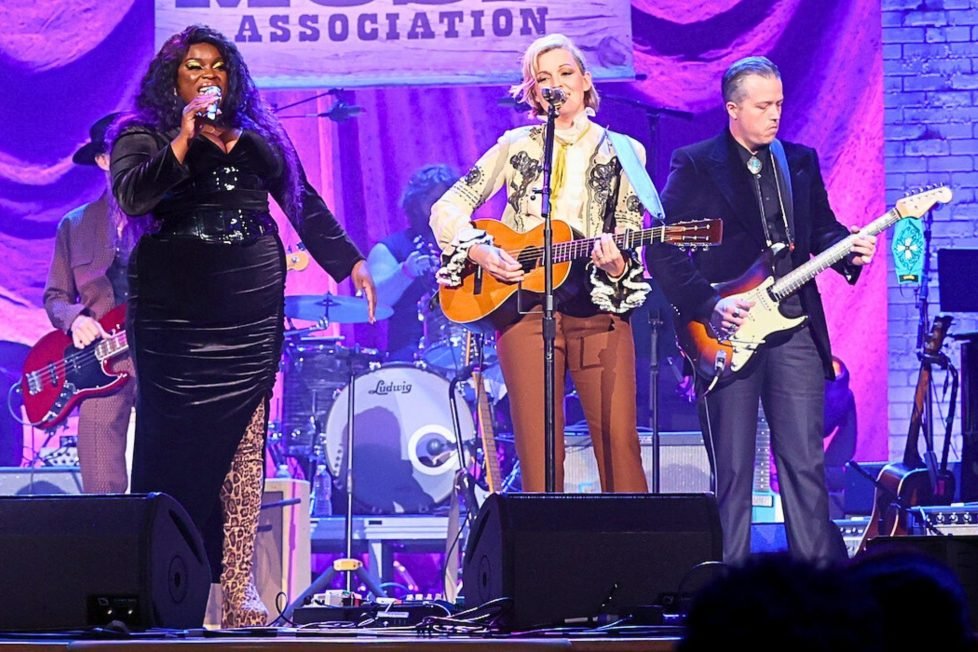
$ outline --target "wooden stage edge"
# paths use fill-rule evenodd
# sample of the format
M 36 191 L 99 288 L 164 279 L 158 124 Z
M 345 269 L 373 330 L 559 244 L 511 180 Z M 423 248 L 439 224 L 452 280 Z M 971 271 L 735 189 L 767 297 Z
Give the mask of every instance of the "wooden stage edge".
M 23 650 L 30 652 L 107 651 L 135 650 L 139 652 L 185 652 L 199 650 L 206 652 L 260 652 L 285 649 L 291 652 L 305 650 L 315 651 L 390 652 L 433 650 L 437 652 L 452 650 L 527 652 L 558 650 L 573 652 L 673 652 L 677 638 L 630 638 L 626 637 L 606 638 L 522 638 L 428 637 L 356 637 L 331 634 L 326 636 L 286 635 L 272 637 L 228 636 L 214 638 L 95 640 L 80 640 L 0 639 L 0 652 Z

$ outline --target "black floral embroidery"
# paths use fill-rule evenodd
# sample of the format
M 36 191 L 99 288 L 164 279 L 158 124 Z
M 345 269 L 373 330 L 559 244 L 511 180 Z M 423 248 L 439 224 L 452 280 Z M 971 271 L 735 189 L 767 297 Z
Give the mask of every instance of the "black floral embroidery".
M 594 163 L 590 170 L 588 182 L 589 187 L 593 193 L 594 201 L 600 204 L 604 204 L 607 200 L 611 192 L 611 186 L 617 175 L 620 168 L 617 158 L 613 158 L 606 164 Z
M 626 208 L 629 213 L 642 214 L 644 211 L 643 207 L 639 199 L 636 195 L 633 194 L 628 196 L 626 200 Z
M 482 181 L 484 174 L 482 170 L 477 166 L 471 168 L 464 178 L 466 184 L 473 187 L 477 185 Z
M 527 152 L 522 151 L 510 158 L 510 164 L 516 172 L 510 186 L 507 200 L 516 214 L 520 215 L 520 205 L 530 186 L 540 174 L 541 166 L 539 161 L 530 157 Z

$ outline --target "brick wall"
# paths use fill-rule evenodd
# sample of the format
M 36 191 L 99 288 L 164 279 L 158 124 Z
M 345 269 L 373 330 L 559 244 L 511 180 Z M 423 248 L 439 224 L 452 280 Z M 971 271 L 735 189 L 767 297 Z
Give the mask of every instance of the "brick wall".
M 937 250 L 944 248 L 978 249 L 978 47 L 978 0 L 882 0 L 885 116 L 885 153 L 887 204 L 891 207 L 907 189 L 933 183 L 946 183 L 955 191 L 953 203 L 934 213 L 930 258 L 933 275 L 929 285 L 930 321 L 940 312 L 940 298 L 937 285 Z M 889 308 L 889 363 L 888 376 L 890 461 L 899 459 L 903 452 L 919 365 L 915 353 L 918 316 L 917 293 L 913 287 L 896 285 L 891 254 L 887 251 Z M 956 314 L 952 332 L 978 331 L 978 314 Z M 952 460 L 960 451 L 960 418 L 956 421 L 952 443 Z M 946 348 L 955 364 L 959 361 L 959 347 L 953 342 Z M 935 425 L 938 447 L 943 441 L 943 426 Z M 944 373 L 937 373 L 935 380 L 943 384 Z M 978 292 L 978 277 L 973 281 Z

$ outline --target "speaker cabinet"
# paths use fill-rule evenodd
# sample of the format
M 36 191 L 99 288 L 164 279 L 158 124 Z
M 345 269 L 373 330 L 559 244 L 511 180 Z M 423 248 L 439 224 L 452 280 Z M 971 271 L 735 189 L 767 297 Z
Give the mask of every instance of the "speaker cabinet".
M 82 482 L 79 467 L 44 467 L 38 468 L 6 467 L 0 469 L 0 495 L 20 496 L 68 494 L 82 494 Z
M 624 615 L 639 605 L 670 604 L 695 585 L 698 565 L 723 558 L 719 517 L 714 496 L 705 494 L 493 494 L 486 499 L 470 531 L 463 569 L 463 590 L 467 607 L 473 607 L 501 598 L 508 598 L 500 622 L 504 628 L 517 629 L 558 624 L 573 619 L 593 617 L 603 613 Z
M 0 630 L 62 630 L 104 625 L 116 619 L 133 628 L 188 628 L 201 626 L 210 583 L 210 571 L 200 534 L 181 505 L 168 495 L 158 493 L 143 495 L 103 495 L 0 497 Z
M 698 493 L 710 491 L 709 479 L 710 475 L 709 462 L 700 432 L 696 431 L 660 432 L 660 463 L 661 475 L 660 492 L 665 493 Z M 569 427 L 565 433 L 564 489 L 565 493 L 596 493 L 601 491 L 596 462 L 589 435 L 576 432 Z M 652 436 L 640 433 L 641 459 L 649 487 L 653 487 L 653 451 Z

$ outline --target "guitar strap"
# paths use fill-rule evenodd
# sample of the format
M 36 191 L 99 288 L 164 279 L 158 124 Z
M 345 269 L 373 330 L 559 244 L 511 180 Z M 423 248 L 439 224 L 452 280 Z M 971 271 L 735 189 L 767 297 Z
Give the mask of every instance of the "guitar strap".
M 628 137 L 606 128 L 606 133 L 616 154 L 626 176 L 646 210 L 651 214 L 654 220 L 661 222 L 665 220 L 665 214 L 657 191 L 648 173 L 635 152 Z
M 783 197 L 783 208 L 785 220 L 790 229 L 788 234 L 786 234 L 790 242 L 792 238 L 790 234 L 795 231 L 793 208 L 793 193 L 790 170 L 787 163 L 786 154 L 783 145 L 780 140 L 774 139 L 769 147 L 772 154 L 777 171 L 777 181 Z

